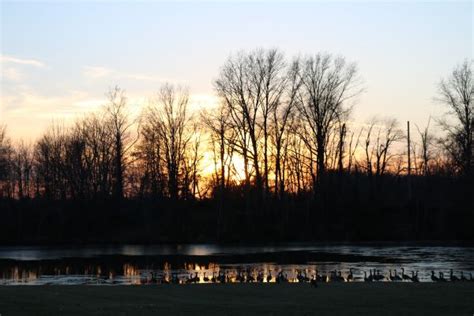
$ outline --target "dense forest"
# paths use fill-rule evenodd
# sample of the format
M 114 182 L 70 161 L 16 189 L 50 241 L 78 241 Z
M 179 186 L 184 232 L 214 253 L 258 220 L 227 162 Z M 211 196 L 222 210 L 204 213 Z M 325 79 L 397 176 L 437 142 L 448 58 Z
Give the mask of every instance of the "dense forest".
M 465 60 L 437 84 L 437 95 L 427 97 L 445 106 L 446 116 L 430 119 L 425 127 L 389 118 L 375 118 L 363 123 L 352 120 L 358 97 L 365 90 L 357 65 L 342 58 L 321 52 L 309 57 L 289 59 L 277 49 L 242 52 L 230 56 L 221 68 L 213 85 L 220 102 L 218 106 L 192 111 L 188 108 L 190 95 L 187 88 L 165 83 L 136 118 L 129 113 L 126 91 L 116 86 L 107 93 L 108 100 L 98 112 L 83 116 L 70 125 L 54 124 L 32 144 L 19 140 L 12 141 L 15 126 L 0 125 L 0 244 L 208 242 L 328 241 L 447 240 L 474 241 L 474 102 L 473 61 Z

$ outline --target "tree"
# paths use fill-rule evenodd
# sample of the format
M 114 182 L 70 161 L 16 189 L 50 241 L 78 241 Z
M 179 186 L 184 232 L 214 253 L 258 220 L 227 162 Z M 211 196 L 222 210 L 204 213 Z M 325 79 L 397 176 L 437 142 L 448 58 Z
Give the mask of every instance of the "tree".
M 6 125 L 0 125 L 0 197 L 5 196 L 11 196 L 11 184 L 9 180 L 11 171 L 11 165 L 12 147 L 11 142 L 7 135 L 7 129 Z
M 343 57 L 334 57 L 329 54 L 318 53 L 313 57 L 306 58 L 302 62 L 301 78 L 302 84 L 299 96 L 298 108 L 301 118 L 307 126 L 309 138 L 305 142 L 315 150 L 317 169 L 317 175 L 315 180 L 319 185 L 325 173 L 326 165 L 326 157 L 328 140 L 341 118 L 349 114 L 350 108 L 347 103 L 356 96 L 361 93 L 360 82 L 357 69 L 356 64 L 352 63 L 347 63 Z M 316 188 L 316 182 L 313 187 Z
M 218 94 L 229 109 L 229 113 L 232 120 L 232 126 L 237 132 L 239 136 L 237 140 L 233 145 L 242 156 L 244 160 L 244 164 L 246 181 L 246 186 L 249 187 L 250 183 L 249 161 L 253 161 L 253 169 L 255 173 L 255 183 L 258 191 L 260 193 L 263 185 L 259 160 L 259 134 L 258 113 L 261 108 L 261 103 L 264 96 L 264 75 L 260 72 L 259 65 L 260 64 L 262 52 L 256 52 L 247 54 L 241 53 L 234 57 L 230 57 L 221 70 L 218 78 L 215 82 L 215 87 Z
M 124 190 L 124 174 L 126 166 L 126 157 L 125 153 L 131 148 L 130 139 L 130 134 L 129 130 L 133 123 L 129 119 L 126 109 L 127 100 L 124 90 L 116 86 L 116 87 L 109 92 L 108 95 L 109 100 L 105 107 L 106 119 L 114 139 L 114 145 L 113 184 L 113 196 L 119 200 L 123 198 Z
M 395 143 L 403 139 L 404 137 L 403 131 L 399 127 L 396 119 L 392 119 L 378 120 L 374 118 L 370 123 L 367 130 L 365 142 L 366 169 L 369 177 L 375 174 L 376 178 L 385 174 L 391 162 L 395 155 L 391 151 L 391 149 Z
M 192 134 L 188 131 L 187 127 L 190 122 L 187 111 L 189 96 L 187 88 L 177 87 L 170 84 L 164 84 L 159 91 L 156 101 L 149 106 L 146 111 L 143 124 L 143 130 L 146 134 L 148 139 L 152 139 L 156 141 L 154 151 L 159 157 L 156 163 L 163 161 L 164 166 L 155 166 L 159 170 L 163 170 L 167 185 L 167 191 L 170 198 L 174 200 L 178 199 L 181 191 L 184 197 L 189 188 L 184 188 L 188 179 L 185 178 L 186 174 L 186 154 Z
M 421 140 L 421 156 L 422 160 L 421 165 L 422 174 L 425 176 L 429 175 L 430 171 L 430 162 L 432 159 L 432 149 L 431 149 L 433 141 L 433 138 L 429 130 L 431 118 L 431 116 L 426 126 L 422 131 L 417 125 L 417 129 Z
M 473 61 L 465 60 L 462 64 L 457 66 L 453 71 L 450 76 L 440 82 L 438 89 L 438 101 L 449 109 L 448 116 L 452 119 L 452 123 L 448 120 L 441 120 L 441 124 L 447 134 L 444 144 L 451 157 L 461 173 L 469 178 L 472 173 L 474 160 L 473 158 L 474 152 L 473 144 L 474 124 L 474 91 L 473 68 Z

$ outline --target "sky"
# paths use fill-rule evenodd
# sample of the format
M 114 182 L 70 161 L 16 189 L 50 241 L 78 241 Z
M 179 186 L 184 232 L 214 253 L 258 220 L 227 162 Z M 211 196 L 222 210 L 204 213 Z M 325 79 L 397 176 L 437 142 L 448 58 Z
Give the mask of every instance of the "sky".
M 309 2 L 260 1 L 222 2 L 120 2 L 116 1 L 86 2 L 75 1 L 25 2 L 0 0 L 1 19 L 0 62 L 0 124 L 6 123 L 11 138 L 33 141 L 53 122 L 67 123 L 104 104 L 106 92 L 117 84 L 126 90 L 132 112 L 137 111 L 153 97 L 164 82 L 168 82 L 189 86 L 193 108 L 213 106 L 216 101 L 213 83 L 228 56 L 239 51 L 260 48 L 278 48 L 289 58 L 325 52 L 343 56 L 349 61 L 356 62 L 366 90 L 358 99 L 351 119 L 362 123 L 373 117 L 395 117 L 402 123 L 408 120 L 421 126 L 425 125 L 429 117 L 440 117 L 446 110 L 434 101 L 438 82 L 449 74 L 456 65 L 473 56 L 473 5 L 472 1 L 426 2 L 401 1 L 397 2 Z

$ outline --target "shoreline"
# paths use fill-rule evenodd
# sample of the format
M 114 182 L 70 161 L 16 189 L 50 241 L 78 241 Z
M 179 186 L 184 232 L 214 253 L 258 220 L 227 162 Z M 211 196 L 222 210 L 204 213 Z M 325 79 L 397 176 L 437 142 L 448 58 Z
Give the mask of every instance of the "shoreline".
M 198 310 L 205 314 L 225 315 L 230 314 L 277 314 L 286 315 L 290 314 L 345 315 L 411 315 L 472 315 L 474 311 L 474 283 L 469 282 L 449 283 L 357 283 L 320 283 L 316 289 L 308 284 L 225 284 L 118 286 L 57 285 L 41 286 L 0 286 L 0 314 L 7 315 L 47 314 L 90 315 L 110 315 L 195 314 Z

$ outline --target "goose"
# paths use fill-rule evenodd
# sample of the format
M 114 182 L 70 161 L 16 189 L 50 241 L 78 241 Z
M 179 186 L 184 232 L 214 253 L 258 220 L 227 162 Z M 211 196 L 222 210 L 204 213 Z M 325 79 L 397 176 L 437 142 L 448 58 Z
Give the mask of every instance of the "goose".
M 389 270 L 390 274 L 389 278 L 390 278 L 391 281 L 401 281 L 402 279 L 397 273 L 396 269 L 394 269 L 394 273 L 392 276 L 391 270 Z
M 439 278 L 435 276 L 435 272 L 433 271 L 431 271 L 431 280 L 434 282 L 438 282 L 439 280 Z
M 237 275 L 236 280 L 238 282 L 243 282 L 245 281 L 245 277 L 243 275 L 241 271 L 239 271 Z
M 193 279 L 192 274 L 189 274 L 188 277 L 185 282 L 186 284 L 190 284 L 194 282 L 194 277 Z
M 297 271 L 297 277 L 296 277 L 299 283 L 300 283 L 304 282 L 304 278 L 300 271 Z
M 262 271 L 260 271 L 257 275 L 257 279 L 256 277 L 257 282 L 262 283 L 264 279 L 264 275 Z
M 319 282 L 324 282 L 326 281 L 326 277 L 318 273 L 318 270 L 315 270 L 316 276 L 316 280 Z
M 208 282 L 211 280 L 206 276 L 206 272 L 204 272 L 203 280 L 204 282 Z
M 349 273 L 347 277 L 347 281 L 349 282 L 353 281 L 353 277 L 352 268 L 350 268 Z
M 159 279 L 158 283 L 164 284 L 168 284 L 170 283 L 168 279 L 167 279 L 165 275 L 163 275 L 159 277 Z
M 372 278 L 370 277 L 371 276 L 367 277 L 367 273 L 368 272 L 364 271 L 364 281 L 367 282 L 372 282 Z
M 444 273 L 443 272 L 439 272 L 439 281 L 444 282 L 448 281 L 444 278 Z
M 412 275 L 410 279 L 413 282 L 417 283 L 419 282 L 418 275 L 418 271 L 416 271 L 416 275 L 414 271 L 410 272 L 412 273 Z
M 402 274 L 402 279 L 405 280 L 411 280 L 410 276 L 406 274 L 405 274 L 404 270 L 405 271 L 403 267 L 401 268 Z
M 271 282 L 272 280 L 272 275 L 270 271 L 269 271 L 267 276 L 266 279 L 267 282 Z
M 176 273 L 173 273 L 172 276 L 171 282 L 174 284 L 179 284 L 180 282 L 180 281 Z
M 374 276 L 372 272 L 372 269 L 370 269 L 369 272 L 369 277 L 371 280 L 372 282 L 374 280 Z
M 221 271 L 220 270 L 218 277 L 219 282 L 222 283 L 226 283 L 227 279 L 227 277 L 226 273 L 225 273 Z
M 250 283 L 255 281 L 255 279 L 251 273 L 249 272 L 247 272 L 247 277 L 246 282 Z
M 389 279 L 392 281 L 394 281 L 394 276 L 392 275 L 392 271 L 393 270 L 389 269 Z
M 153 271 L 151 273 L 150 271 L 151 277 L 150 283 L 158 283 L 158 280 Z
M 283 274 L 283 272 L 279 272 L 277 277 L 276 279 L 277 283 L 281 283 L 288 282 L 288 280 L 286 276 L 286 275 Z
M 336 277 L 336 281 L 339 282 L 345 282 L 345 280 L 343 276 L 342 277 L 342 272 L 340 271 L 338 271 L 338 273 Z
M 140 279 L 140 284 L 145 284 L 149 283 L 149 281 L 147 277 L 142 276 Z
M 310 280 L 310 279 L 307 275 L 306 271 L 304 271 L 303 276 L 304 283 L 305 282 L 309 282 Z
M 385 276 L 384 278 L 383 274 L 380 274 L 380 270 L 374 270 L 374 278 L 376 281 L 380 281 L 384 280 Z
M 453 270 L 454 269 L 450 269 L 450 280 L 453 282 L 459 281 L 459 278 L 458 277 L 454 275 Z
M 460 280 L 463 281 L 468 281 L 468 279 L 464 276 L 463 271 L 461 271 L 461 275 Z
M 315 274 L 312 279 L 310 281 L 311 286 L 316 287 L 317 287 L 317 278 Z
M 400 281 L 403 279 L 397 274 L 397 270 L 395 269 L 394 269 L 394 275 L 395 281 Z
M 217 281 L 215 274 L 215 272 L 212 273 L 211 281 L 212 283 L 216 283 L 216 279 Z

